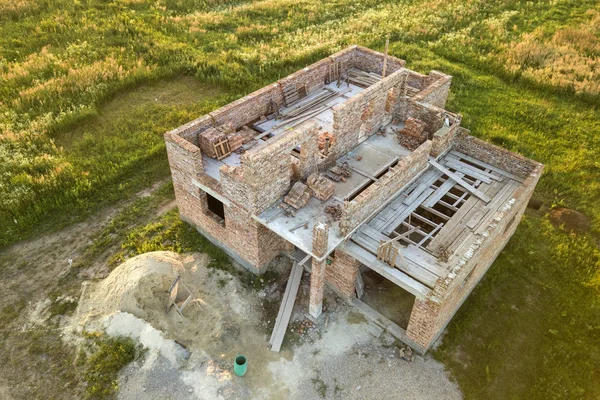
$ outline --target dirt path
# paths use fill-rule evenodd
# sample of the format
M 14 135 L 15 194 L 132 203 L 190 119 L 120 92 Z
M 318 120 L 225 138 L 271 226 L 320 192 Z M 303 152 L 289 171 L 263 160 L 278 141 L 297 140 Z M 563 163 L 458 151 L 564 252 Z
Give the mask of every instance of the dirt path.
M 79 389 L 74 381 L 73 366 L 68 363 L 73 360 L 73 349 L 66 348 L 61 342 L 58 327 L 61 317 L 51 323 L 45 320 L 51 315 L 52 301 L 48 298 L 60 297 L 63 292 L 77 297 L 83 277 L 72 273 L 82 258 L 86 250 L 98 236 L 122 211 L 136 200 L 153 195 L 166 182 L 160 182 L 139 193 L 130 200 L 102 210 L 84 221 L 67 227 L 59 231 L 50 233 L 14 245 L 0 252 L 0 293 L 4 306 L 0 308 L 0 343 L 3 349 L 0 353 L 0 398 L 10 399 L 10 392 L 14 398 L 72 398 Z M 100 273 L 109 254 L 104 252 L 87 261 L 87 276 Z M 160 205 L 159 212 L 164 213 L 176 205 L 169 200 Z M 152 211 L 145 219 L 154 219 L 158 211 Z M 111 242 L 108 247 L 118 245 Z

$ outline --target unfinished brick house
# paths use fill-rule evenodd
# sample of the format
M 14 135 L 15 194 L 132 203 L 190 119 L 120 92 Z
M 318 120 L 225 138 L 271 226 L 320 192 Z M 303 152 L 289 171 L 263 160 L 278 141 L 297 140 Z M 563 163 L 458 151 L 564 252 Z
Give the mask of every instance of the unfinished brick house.
M 285 252 L 310 272 L 310 316 L 320 317 L 325 283 L 382 327 L 423 353 L 431 346 L 513 234 L 542 172 L 543 165 L 471 136 L 460 126 L 461 116 L 444 109 L 452 77 L 433 70 L 426 76 L 404 68 L 405 61 L 354 45 L 164 135 L 181 217 L 248 269 L 261 274 L 273 258 Z M 359 299 L 370 289 L 362 284 L 364 274 L 374 274 L 411 298 L 403 323 Z

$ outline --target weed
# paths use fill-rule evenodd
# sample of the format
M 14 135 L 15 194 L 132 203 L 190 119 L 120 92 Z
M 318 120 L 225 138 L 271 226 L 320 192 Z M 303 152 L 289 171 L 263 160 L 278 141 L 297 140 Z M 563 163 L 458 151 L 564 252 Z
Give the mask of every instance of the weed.
M 326 383 L 320 377 L 320 371 L 317 370 L 316 373 L 317 373 L 317 377 L 315 378 L 311 378 L 311 381 L 317 393 L 323 398 L 325 398 L 327 393 L 328 387 Z
M 136 347 L 132 339 L 123 337 L 111 338 L 99 337 L 96 341 L 97 350 L 88 358 L 84 370 L 84 378 L 87 383 L 86 392 L 86 398 L 91 399 L 102 399 L 113 395 L 118 391 L 117 377 L 118 371 L 136 358 Z
M 77 300 L 64 299 L 56 300 L 52 301 L 48 309 L 50 317 L 51 318 L 58 315 L 71 315 L 77 308 L 78 303 Z

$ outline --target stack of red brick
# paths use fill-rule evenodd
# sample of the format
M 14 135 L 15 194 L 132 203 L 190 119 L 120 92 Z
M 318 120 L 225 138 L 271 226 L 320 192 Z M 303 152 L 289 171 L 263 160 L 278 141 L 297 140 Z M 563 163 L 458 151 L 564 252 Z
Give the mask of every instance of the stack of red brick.
M 333 195 L 334 189 L 334 183 L 329 179 L 318 173 L 312 173 L 307 179 L 307 183 L 308 187 L 312 190 L 312 195 L 316 198 L 322 201 L 326 201 L 328 199 Z
M 427 133 L 425 130 L 426 126 L 425 122 L 415 118 L 409 117 L 406 121 L 405 126 L 402 130 L 398 131 L 398 136 L 400 144 L 404 146 L 410 150 L 414 150 L 427 140 Z
M 284 202 L 297 209 L 301 208 L 307 203 L 311 196 L 311 190 L 306 185 L 301 182 L 296 182 L 288 193 L 284 198 Z

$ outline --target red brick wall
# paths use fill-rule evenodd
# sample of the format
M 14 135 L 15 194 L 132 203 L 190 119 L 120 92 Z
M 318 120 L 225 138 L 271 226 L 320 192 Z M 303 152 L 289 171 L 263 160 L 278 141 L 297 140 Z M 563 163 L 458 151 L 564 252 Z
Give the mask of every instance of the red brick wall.
M 360 262 L 359 262 L 349 255 L 340 250 L 335 250 L 335 256 L 332 263 L 326 267 L 325 278 L 329 284 L 333 285 L 341 293 L 349 297 L 353 296 L 355 292 L 355 284 L 360 266 Z
M 412 153 L 403 159 L 385 175 L 381 177 L 378 181 L 367 188 L 351 201 L 344 202 L 340 224 L 340 231 L 342 235 L 346 235 L 368 218 L 373 213 L 391 200 L 392 196 L 403 187 L 427 168 L 428 157 L 431 147 L 431 142 L 427 141 L 418 148 Z

